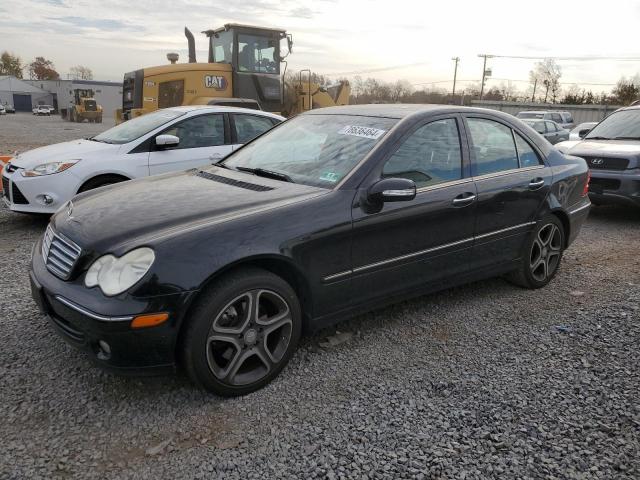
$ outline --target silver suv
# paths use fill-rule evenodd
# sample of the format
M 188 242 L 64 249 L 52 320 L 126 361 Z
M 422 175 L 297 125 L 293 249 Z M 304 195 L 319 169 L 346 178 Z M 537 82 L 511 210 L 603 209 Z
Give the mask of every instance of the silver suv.
M 571 130 L 574 126 L 574 120 L 571 113 L 567 111 L 555 111 L 541 110 L 539 111 L 523 111 L 518 113 L 515 117 L 522 119 L 528 119 L 549 120 L 556 123 L 566 130 Z
M 589 166 L 591 173 L 591 180 L 589 188 L 589 195 L 594 205 L 607 204 L 613 204 L 634 205 L 640 207 L 640 106 L 633 106 L 620 109 L 611 114 L 586 134 L 582 140 L 564 142 L 557 144 L 557 148 L 564 153 L 584 158 Z

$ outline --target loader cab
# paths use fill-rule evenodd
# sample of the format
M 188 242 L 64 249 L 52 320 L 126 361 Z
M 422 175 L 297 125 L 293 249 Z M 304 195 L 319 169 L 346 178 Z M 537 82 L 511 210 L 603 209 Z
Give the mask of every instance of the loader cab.
M 285 30 L 264 28 L 235 24 L 226 24 L 223 28 L 203 32 L 209 37 L 209 63 L 222 63 L 231 64 L 233 73 L 232 96 L 238 98 L 248 98 L 257 99 L 263 110 L 278 112 L 282 111 L 282 84 L 280 76 L 280 63 L 291 52 L 292 44 L 291 36 L 286 34 Z M 286 52 L 281 51 L 281 40 L 286 40 Z

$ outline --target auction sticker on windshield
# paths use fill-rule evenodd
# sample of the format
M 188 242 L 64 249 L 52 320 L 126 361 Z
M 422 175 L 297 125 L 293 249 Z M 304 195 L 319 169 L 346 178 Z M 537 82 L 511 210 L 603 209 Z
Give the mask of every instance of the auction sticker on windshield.
M 384 130 L 368 127 L 356 126 L 352 125 L 343 127 L 338 133 L 344 135 L 356 136 L 359 137 L 373 139 L 377 139 L 387 132 Z

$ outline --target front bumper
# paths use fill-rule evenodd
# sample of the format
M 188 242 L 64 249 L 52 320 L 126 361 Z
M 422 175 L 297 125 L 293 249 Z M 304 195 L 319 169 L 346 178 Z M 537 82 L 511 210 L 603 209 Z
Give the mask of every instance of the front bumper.
M 115 297 L 106 297 L 97 289 L 88 289 L 78 280 L 74 282 L 62 281 L 47 270 L 40 252 L 41 246 L 40 240 L 34 247 L 30 275 L 32 297 L 45 317 L 63 339 L 75 347 L 86 352 L 94 363 L 105 369 L 125 374 L 160 374 L 175 371 L 175 354 L 179 328 L 184 314 L 195 292 L 183 292 L 145 298 L 134 298 L 125 294 Z M 169 314 L 169 319 L 158 326 L 138 329 L 131 329 L 131 321 L 136 315 L 161 312 Z M 108 350 L 101 346 L 101 342 L 108 344 Z
M 616 204 L 640 207 L 640 172 L 637 168 L 629 172 L 623 171 L 603 171 L 591 170 L 592 175 L 589 190 L 589 196 L 592 202 L 596 204 Z
M 23 177 L 18 169 L 8 173 L 5 169 L 2 173 L 3 195 L 2 202 L 12 211 L 27 213 L 53 214 L 65 203 L 74 196 L 79 185 L 79 180 L 68 170 L 57 174 L 35 177 Z M 50 197 L 50 203 L 46 203 L 45 196 Z

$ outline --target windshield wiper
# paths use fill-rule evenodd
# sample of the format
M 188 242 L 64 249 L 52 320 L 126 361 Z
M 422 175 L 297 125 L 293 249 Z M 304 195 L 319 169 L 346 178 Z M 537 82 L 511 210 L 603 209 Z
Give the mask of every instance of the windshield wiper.
M 278 180 L 294 183 L 292 179 L 286 174 L 274 171 L 261 168 L 254 168 L 238 166 L 236 169 L 242 171 L 250 173 L 267 178 L 272 178 Z
M 612 138 L 612 140 L 640 140 L 640 137 L 628 136 L 620 136 Z
M 598 136 L 594 136 L 592 137 L 585 137 L 584 140 L 611 140 L 614 138 Z

